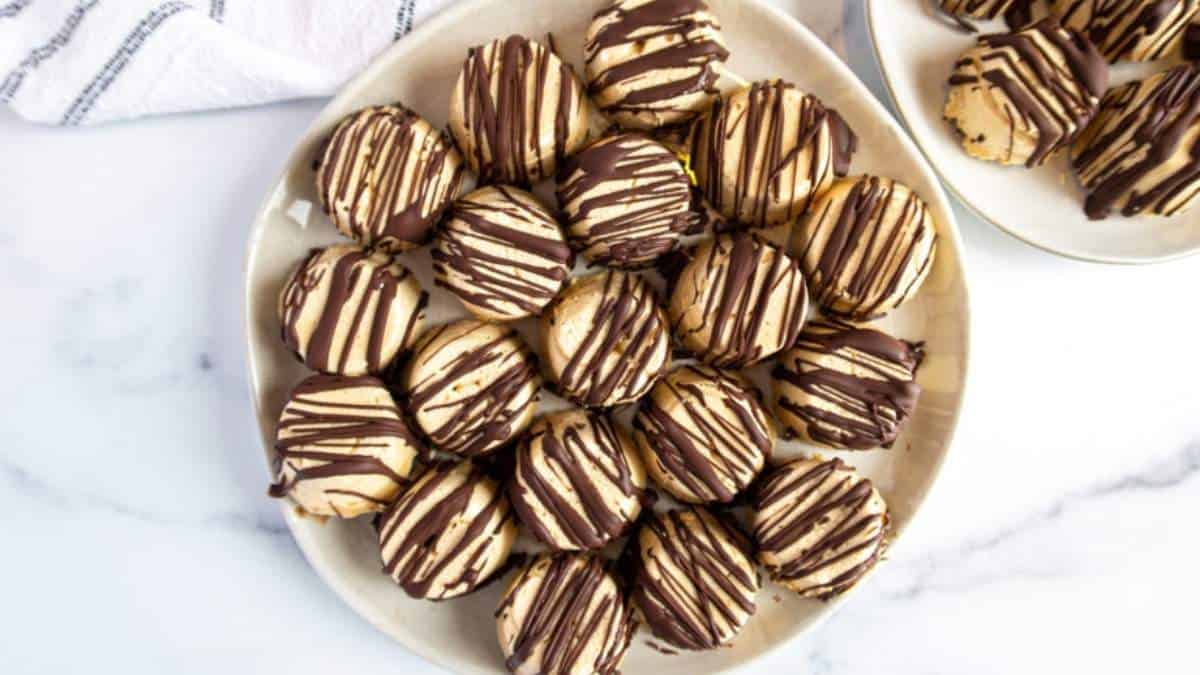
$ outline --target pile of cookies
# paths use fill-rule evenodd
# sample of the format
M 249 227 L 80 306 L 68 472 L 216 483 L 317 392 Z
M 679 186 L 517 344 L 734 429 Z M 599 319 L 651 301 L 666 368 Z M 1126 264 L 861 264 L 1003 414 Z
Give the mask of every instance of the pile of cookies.
M 1200 0 L 1055 0 L 1046 4 L 1047 16 L 1033 22 L 1036 0 L 939 0 L 939 7 L 966 29 L 975 30 L 966 18 L 991 19 L 1004 15 L 1013 32 L 984 35 L 954 63 L 943 115 L 960 136 L 963 147 L 973 157 L 1008 165 L 1040 166 L 1061 150 L 1068 149 L 1075 174 L 1086 195 L 1083 208 L 1090 219 L 1103 219 L 1115 211 L 1126 217 L 1144 214 L 1171 216 L 1191 207 L 1200 192 L 1200 68 L 1187 61 L 1142 79 L 1109 88 L 1109 64 L 1124 61 L 1142 62 L 1195 57 L 1200 36 Z
M 321 206 L 350 242 L 312 251 L 286 281 L 278 302 L 283 342 L 314 373 L 295 387 L 279 419 L 273 496 L 290 498 L 306 515 L 343 518 L 374 514 L 383 569 L 411 597 L 437 601 L 462 596 L 503 575 L 521 532 L 541 551 L 520 564 L 497 611 L 498 638 L 509 670 L 522 673 L 614 673 L 640 624 L 675 649 L 704 650 L 730 644 L 755 610 L 762 565 L 777 582 L 807 597 L 827 599 L 853 586 L 879 560 L 887 541 L 888 507 L 871 482 L 842 461 L 813 455 L 782 462 L 774 456 L 779 433 L 831 448 L 861 450 L 891 446 L 917 405 L 922 347 L 863 325 L 900 307 L 918 291 L 935 258 L 936 229 L 926 204 L 904 184 L 880 176 L 847 176 L 856 138 L 839 116 L 813 95 L 782 81 L 755 82 L 722 95 L 717 87 L 727 55 L 718 20 L 701 0 L 617 0 L 594 16 L 585 41 L 586 84 L 549 45 L 516 35 L 470 49 L 452 95 L 447 135 L 401 103 L 361 109 L 336 124 L 315 166 Z M 455 295 L 471 318 L 426 326 L 428 296 L 404 262 L 429 251 L 437 285 Z M 771 406 L 743 371 L 771 361 L 774 394 Z M 568 409 L 537 415 L 543 387 L 571 403 Z M 551 181 L 555 204 L 545 203 L 529 190 Z M 633 408 L 630 428 L 611 415 L 621 405 Z M 513 326 L 535 323 L 536 345 Z

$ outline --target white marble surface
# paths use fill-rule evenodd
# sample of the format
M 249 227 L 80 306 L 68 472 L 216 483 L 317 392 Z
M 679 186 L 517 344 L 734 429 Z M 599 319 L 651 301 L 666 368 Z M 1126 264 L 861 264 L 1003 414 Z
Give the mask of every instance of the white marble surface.
M 33 673 L 436 672 L 356 618 L 310 571 L 263 491 L 268 479 L 251 412 L 244 365 L 241 313 L 242 256 L 249 219 L 293 142 L 322 104 L 318 101 L 67 131 L 34 127 L 0 112 L 0 292 L 7 371 L 0 389 L 0 672 Z M 1193 673 L 1200 569 L 1200 362 L 1198 358 L 1200 259 L 1134 269 L 1069 262 L 1027 247 L 961 211 L 975 309 L 972 381 L 955 449 L 925 513 L 881 570 L 826 627 L 773 653 L 747 672 L 869 673 Z M 874 91 L 882 95 L 857 3 L 826 0 L 782 0 L 841 52 Z

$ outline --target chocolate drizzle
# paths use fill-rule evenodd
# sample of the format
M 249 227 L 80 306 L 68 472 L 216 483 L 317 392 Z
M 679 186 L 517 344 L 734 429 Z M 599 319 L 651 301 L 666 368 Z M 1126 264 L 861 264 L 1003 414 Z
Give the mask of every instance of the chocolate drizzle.
M 559 355 L 550 357 L 549 364 L 555 373 L 560 393 L 578 404 L 589 407 L 607 407 L 637 399 L 651 387 L 666 367 L 669 358 L 667 324 L 653 291 L 646 282 L 627 272 L 609 271 L 598 275 L 577 280 L 562 294 L 543 318 L 542 332 L 547 342 L 547 349 Z M 587 315 L 569 319 L 577 303 L 595 306 Z M 586 321 L 584 328 L 568 325 L 563 321 Z
M 1091 219 L 1105 218 L 1116 207 L 1124 217 L 1146 212 L 1168 216 L 1179 212 L 1191 204 L 1200 191 L 1200 70 L 1194 64 L 1182 64 L 1160 74 L 1113 89 L 1104 99 L 1096 119 L 1081 138 L 1076 148 L 1073 163 L 1083 185 L 1089 192 L 1085 202 L 1085 211 Z
M 328 373 L 356 375 L 381 373 L 400 351 L 411 343 L 422 322 L 427 297 L 409 271 L 384 253 L 365 251 L 351 245 L 338 245 L 323 249 L 314 249 L 288 280 L 281 293 L 279 308 L 283 342 L 311 369 Z
M 629 439 L 606 416 L 580 410 L 553 413 L 535 423 L 516 450 L 516 465 L 509 491 L 510 500 L 522 522 L 540 541 L 557 550 L 585 550 L 598 548 L 626 533 L 641 512 L 641 501 L 645 486 L 644 471 Z
M 560 207 L 567 216 L 568 236 L 583 256 L 594 263 L 625 269 L 644 267 L 674 249 L 695 218 L 690 211 L 691 204 L 690 183 L 677 157 L 657 143 L 642 135 L 628 133 L 602 139 L 565 161 L 559 171 L 557 194 Z
M 707 650 L 729 643 L 756 609 L 755 596 L 759 588 L 759 578 L 746 552 L 748 546 L 740 533 L 702 508 L 693 508 L 668 512 L 646 521 L 638 535 L 638 557 L 635 563 L 636 577 L 632 596 L 645 618 L 647 625 L 656 637 L 676 647 L 692 650 Z
M 773 447 L 774 435 L 758 391 L 736 375 L 697 365 L 686 365 L 668 374 L 642 402 L 634 421 L 635 437 L 656 480 L 675 497 L 689 503 L 729 503 L 748 486 L 762 468 Z
M 706 197 L 721 214 L 746 226 L 764 226 L 791 222 L 803 213 L 812 197 L 823 190 L 832 179 L 836 155 L 832 138 L 831 115 L 818 99 L 784 81 L 755 82 L 750 88 L 720 100 L 694 125 L 691 137 L 691 154 L 697 180 Z
M 846 121 L 835 109 L 827 108 L 829 124 L 833 143 L 833 165 L 835 175 L 840 177 L 847 175 L 853 155 L 858 151 L 858 138 Z
M 746 232 L 737 232 L 730 235 L 723 235 L 701 246 L 687 265 L 675 285 L 669 309 L 676 336 L 684 347 L 704 362 L 717 367 L 745 367 L 766 358 L 792 344 L 805 320 L 808 305 L 804 278 L 796 261 L 775 247 Z
M 497 484 L 469 462 L 453 463 L 434 463 L 380 518 L 378 526 L 384 572 L 390 576 L 413 598 L 442 599 L 460 596 L 477 588 L 506 561 L 516 532 L 516 525 L 508 502 Z
M 1108 86 L 1108 68 L 1103 58 L 1089 41 L 1076 31 L 1063 28 L 1050 16 L 1017 32 L 980 36 L 978 45 L 957 61 L 949 81 L 950 87 L 964 87 L 966 91 L 979 90 L 995 101 L 989 107 L 1006 115 L 1010 138 L 1008 159 L 1013 159 L 1017 134 L 1033 137 L 1034 148 L 1023 162 L 1028 168 L 1040 165 L 1059 149 L 1070 145 L 1095 114 L 1099 100 Z M 966 138 L 973 138 L 971 119 L 949 118 Z M 998 99 L 993 89 L 1002 93 L 1003 99 Z
M 434 328 L 420 339 L 409 366 L 405 386 L 408 408 L 437 449 L 464 457 L 477 456 L 494 450 L 520 433 L 531 418 L 540 384 L 536 361 L 519 335 L 511 327 L 471 320 L 462 320 Z
M 506 592 L 497 611 L 502 649 L 506 656 L 505 665 L 510 672 L 534 672 L 544 675 L 568 675 L 572 673 L 589 673 L 597 675 L 615 675 L 632 639 L 635 624 L 617 582 L 599 558 L 591 555 L 558 554 L 538 556 L 518 573 Z
M 716 85 L 721 73 L 715 65 L 729 57 L 720 35 L 720 24 L 702 0 L 650 0 L 641 4 L 628 0 L 616 0 L 594 16 L 584 48 L 589 93 L 603 111 L 627 126 L 648 128 L 684 122 L 703 110 L 718 93 Z
M 587 127 L 583 88 L 573 71 L 547 48 L 518 34 L 469 50 L 451 104 L 451 127 L 455 140 L 482 183 L 500 182 L 529 185 L 553 176 L 558 161 L 575 151 L 586 139 Z
M 817 303 L 830 315 L 862 321 L 881 317 L 902 304 L 917 291 L 932 265 L 937 236 L 926 204 L 907 187 L 886 178 L 862 176 L 840 181 L 819 199 L 798 229 L 794 245 Z
M 857 474 L 837 458 L 829 460 L 805 459 L 795 460 L 776 468 L 760 483 L 753 501 L 754 538 L 759 548 L 758 556 L 775 580 L 805 596 L 828 599 L 850 588 L 873 567 L 883 552 L 888 522 L 886 506 L 868 479 Z
M 331 216 L 340 231 L 364 244 L 390 250 L 404 250 L 424 244 L 432 234 L 433 227 L 446 205 L 457 195 L 464 178 L 462 158 L 449 140 L 415 113 L 399 104 L 362 109 L 342 119 L 327 142 L 317 165 L 317 191 L 325 212 Z
M 1063 25 L 1081 30 L 1110 62 L 1123 60 L 1150 61 L 1159 59 L 1178 49 L 1187 28 L 1200 10 L 1200 0 L 1054 0 L 1052 9 Z
M 791 431 L 826 446 L 861 450 L 890 446 L 915 408 L 921 389 L 914 381 L 916 369 L 923 357 L 922 345 L 905 342 L 877 331 L 832 321 L 812 321 L 802 333 L 793 348 L 784 354 L 772 372 L 775 381 L 780 422 Z
M 315 515 L 354 516 L 364 512 L 381 510 L 407 483 L 421 445 L 408 428 L 382 382 L 374 377 L 346 377 L 317 374 L 308 377 L 293 390 L 278 422 L 275 448 L 276 482 L 267 490 L 270 496 L 280 498 L 290 495 L 306 511 Z
M 455 202 L 438 236 L 432 254 L 436 283 L 452 291 L 477 315 L 498 320 L 515 319 L 539 314 L 568 281 L 574 258 L 552 214 L 529 193 L 512 187 L 497 185 L 479 189 Z
M 1032 22 L 1032 8 L 1033 0 L 930 0 L 936 9 L 956 22 L 958 26 L 968 32 L 975 32 L 977 28 L 963 17 L 984 20 L 992 20 L 1002 16 L 1011 29 L 1016 30 Z

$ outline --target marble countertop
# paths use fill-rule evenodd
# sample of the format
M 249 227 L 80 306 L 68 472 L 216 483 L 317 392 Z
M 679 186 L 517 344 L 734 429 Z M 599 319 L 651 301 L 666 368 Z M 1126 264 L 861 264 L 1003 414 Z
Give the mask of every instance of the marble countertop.
M 160 672 L 438 672 L 371 628 L 323 585 L 301 556 L 264 488 L 268 481 L 248 393 L 241 314 L 243 252 L 249 221 L 292 144 L 324 103 L 312 101 L 66 131 L 32 126 L 0 112 L 0 296 L 9 369 L 0 393 L 0 528 L 5 536 L 0 566 L 0 658 L 5 673 Z M 1195 354 L 1200 325 L 1194 294 L 1200 280 L 1200 259 L 1147 267 L 1099 266 L 1053 257 L 1008 237 L 960 209 L 975 311 L 972 376 L 956 446 L 924 513 L 888 562 L 833 620 L 745 671 L 825 673 L 1193 672 L 1200 543 L 1194 518 L 1200 511 L 1200 361 Z M 841 52 L 877 95 L 884 96 L 866 37 L 860 0 L 780 1 Z

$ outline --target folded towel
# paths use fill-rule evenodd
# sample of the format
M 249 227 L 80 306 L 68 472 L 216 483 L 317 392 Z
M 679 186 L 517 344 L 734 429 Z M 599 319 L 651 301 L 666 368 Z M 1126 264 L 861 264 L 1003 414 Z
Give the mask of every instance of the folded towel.
M 30 121 L 59 125 L 86 125 L 156 114 L 232 107 L 331 94 L 386 47 L 453 0 L 0 0 L 0 102 Z

